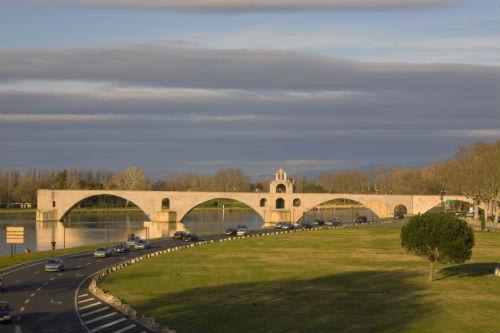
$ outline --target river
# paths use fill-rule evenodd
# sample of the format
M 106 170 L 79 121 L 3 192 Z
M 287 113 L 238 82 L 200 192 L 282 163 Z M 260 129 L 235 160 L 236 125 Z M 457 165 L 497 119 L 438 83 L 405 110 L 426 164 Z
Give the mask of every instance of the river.
M 224 214 L 222 210 L 206 209 L 198 209 L 189 213 L 184 219 L 182 224 L 168 223 L 158 223 L 152 222 L 148 230 L 144 226 L 144 215 L 137 212 L 105 214 L 71 214 L 62 222 L 37 222 L 27 218 L 25 214 L 11 215 L 7 218 L 0 220 L 0 255 L 10 254 L 11 249 L 10 245 L 5 243 L 7 226 L 23 226 L 25 230 L 25 243 L 16 245 L 16 252 L 20 253 L 28 249 L 32 251 L 50 250 L 52 241 L 56 241 L 56 248 L 65 248 L 87 245 L 106 243 L 115 243 L 125 241 L 128 234 L 133 233 L 143 238 L 154 238 L 171 236 L 176 230 L 187 230 L 200 234 L 215 233 L 240 224 L 244 224 L 250 229 L 257 229 L 263 227 L 263 222 L 259 215 L 251 210 L 239 209 L 225 209 Z M 356 215 L 366 215 L 370 220 L 378 218 L 371 211 L 364 209 L 326 209 L 322 210 L 312 210 L 304 218 L 310 221 L 317 219 L 329 220 L 334 216 L 340 216 L 344 222 L 351 221 Z

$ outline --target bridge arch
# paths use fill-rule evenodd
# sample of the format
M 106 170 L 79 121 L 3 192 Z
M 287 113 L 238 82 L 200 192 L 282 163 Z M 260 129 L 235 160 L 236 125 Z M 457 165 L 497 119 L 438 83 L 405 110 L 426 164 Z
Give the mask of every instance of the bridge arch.
M 329 199 L 323 200 L 314 204 L 314 206 L 309 205 L 303 210 L 301 215 L 295 215 L 296 222 L 298 222 L 305 217 L 315 209 L 325 204 L 339 200 L 349 200 L 351 205 L 352 204 L 358 204 L 360 205 L 370 212 L 373 216 L 373 218 L 379 219 L 383 217 L 368 205 L 359 200 L 341 196 L 336 196 L 334 197 Z M 370 216 L 367 217 L 370 218 Z
M 58 221 L 62 221 L 68 214 L 80 204 L 85 201 L 92 198 L 103 197 L 107 197 L 118 198 L 131 203 L 138 208 L 144 213 L 146 219 L 149 219 L 151 215 L 148 210 L 147 206 L 141 207 L 141 204 L 136 202 L 136 198 L 130 198 L 126 195 L 120 195 L 116 193 L 104 193 L 98 193 L 84 194 L 71 198 L 71 200 L 53 200 L 53 205 L 57 210 L 58 214 Z
M 196 208 L 201 205 L 208 202 L 216 200 L 228 200 L 236 202 L 243 204 L 249 208 L 259 216 L 262 221 L 265 221 L 264 213 L 259 209 L 258 209 L 260 205 L 262 200 L 256 202 L 258 203 L 250 202 L 237 198 L 231 197 L 231 194 L 226 196 L 217 196 L 205 198 L 202 198 L 190 203 L 190 207 L 188 209 L 178 212 L 177 221 L 182 223 L 186 216 Z

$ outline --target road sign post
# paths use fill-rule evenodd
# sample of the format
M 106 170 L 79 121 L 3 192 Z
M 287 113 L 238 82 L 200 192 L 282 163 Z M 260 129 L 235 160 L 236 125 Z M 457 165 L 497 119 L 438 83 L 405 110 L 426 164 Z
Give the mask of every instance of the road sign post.
M 24 242 L 24 227 L 17 227 L 11 226 L 6 228 L 6 242 L 7 244 L 11 244 L 11 257 L 13 257 L 15 246 L 17 244 L 23 244 Z

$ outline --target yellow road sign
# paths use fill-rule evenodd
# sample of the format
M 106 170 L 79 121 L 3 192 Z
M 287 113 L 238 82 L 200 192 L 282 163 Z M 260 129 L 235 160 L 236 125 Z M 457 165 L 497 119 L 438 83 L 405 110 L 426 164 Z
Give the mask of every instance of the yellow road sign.
M 6 243 L 9 244 L 23 244 L 24 242 L 24 227 L 7 227 L 6 230 Z

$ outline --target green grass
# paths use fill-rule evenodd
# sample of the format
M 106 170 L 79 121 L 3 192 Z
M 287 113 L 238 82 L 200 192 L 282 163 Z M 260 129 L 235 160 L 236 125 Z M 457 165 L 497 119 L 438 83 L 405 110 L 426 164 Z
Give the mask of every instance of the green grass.
M 192 248 L 147 260 L 108 276 L 103 284 L 104 288 L 132 305 L 141 312 L 152 316 L 177 332 L 367 332 L 500 332 L 500 280 L 491 273 L 500 259 L 500 233 L 476 233 L 476 244 L 472 260 L 464 265 L 452 266 L 441 266 L 434 282 L 427 282 L 427 264 L 422 259 L 406 254 L 399 244 L 399 227 L 366 228 L 327 230 L 268 236 L 214 244 Z
M 101 246 L 106 246 L 106 244 L 97 245 L 85 246 L 62 249 L 50 250 L 37 252 L 16 254 L 12 259 L 10 255 L 6 256 L 0 256 L 0 269 L 3 269 L 12 266 L 32 261 L 69 254 L 84 251 L 93 250 Z

